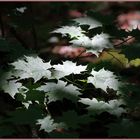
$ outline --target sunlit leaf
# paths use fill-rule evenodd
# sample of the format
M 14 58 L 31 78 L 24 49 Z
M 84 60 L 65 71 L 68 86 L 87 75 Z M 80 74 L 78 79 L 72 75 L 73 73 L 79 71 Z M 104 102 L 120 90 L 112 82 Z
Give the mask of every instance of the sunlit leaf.
M 82 98 L 78 101 L 86 105 L 89 105 L 89 107 L 87 107 L 87 108 L 89 112 L 95 114 L 93 113 L 98 113 L 98 114 L 102 112 L 106 112 L 105 111 L 110 113 L 111 114 L 118 116 L 119 116 L 123 113 L 127 111 L 121 107 L 119 106 L 125 103 L 121 100 L 120 101 L 118 100 L 110 100 L 108 103 L 103 101 L 99 101 L 95 98 L 91 99 L 86 98 Z
M 44 63 L 42 59 L 38 57 L 32 57 L 26 56 L 25 59 L 20 59 L 17 61 L 11 64 L 11 65 L 15 67 L 15 70 L 17 70 L 17 78 L 19 75 L 19 79 L 33 78 L 34 80 L 34 82 L 36 82 L 42 78 L 44 77 L 49 78 L 51 77 L 51 73 L 48 69 L 52 67 L 50 64 L 50 62 L 46 63 Z
M 21 92 L 21 90 L 22 92 L 24 88 L 24 92 L 27 92 L 28 89 L 26 87 L 22 86 L 22 83 L 17 82 L 14 80 L 10 81 L 6 81 L 2 83 L 1 87 L 5 93 L 8 93 L 13 99 L 16 94 Z
M 119 84 L 119 83 L 116 76 L 113 74 L 113 72 L 106 70 L 103 68 L 98 71 L 92 70 L 91 73 L 93 76 L 88 77 L 88 83 L 92 83 L 96 88 L 100 88 L 106 92 L 107 91 L 107 87 L 112 88 L 110 89 L 118 90 Z
M 127 67 L 128 63 L 127 55 L 126 57 L 125 55 L 121 53 L 121 55 L 118 51 L 112 50 L 113 51 L 109 50 L 111 51 L 104 51 L 100 57 L 99 60 L 104 61 L 110 61 L 111 63 L 116 65 L 120 67 Z
M 138 58 L 130 61 L 130 65 L 133 66 L 137 67 L 140 66 L 140 58 Z
M 54 120 L 50 117 L 52 116 L 48 116 L 42 119 L 38 119 L 36 124 L 40 125 L 40 130 L 44 130 L 46 132 L 51 132 L 56 129 L 59 128 L 64 128 L 65 127 L 63 123 L 54 123 Z
M 54 77 L 59 78 L 61 78 L 65 76 L 69 75 L 73 73 L 74 74 L 80 74 L 80 72 L 85 71 L 87 66 L 77 65 L 75 65 L 77 64 L 71 61 L 66 61 L 64 62 L 63 63 L 63 64 L 54 65 L 53 68 L 55 68 L 54 73 L 53 71 Z

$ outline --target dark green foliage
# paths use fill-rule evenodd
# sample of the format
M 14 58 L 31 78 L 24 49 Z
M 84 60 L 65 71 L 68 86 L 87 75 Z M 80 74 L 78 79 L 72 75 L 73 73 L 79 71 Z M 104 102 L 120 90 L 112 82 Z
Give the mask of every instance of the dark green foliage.
M 109 125 L 109 136 L 112 137 L 116 137 L 123 138 L 121 137 L 130 138 L 139 138 L 140 136 L 139 129 L 140 131 L 140 122 L 132 122 L 131 120 L 125 119 L 123 120 L 119 121 L 121 120 L 119 120 L 115 123 Z
M 87 62 L 83 66 L 87 66 L 86 70 L 78 74 L 74 74 L 72 73 L 61 78 L 54 77 L 48 78 L 43 77 L 35 83 L 32 77 L 20 80 L 16 74 L 6 81 L 7 83 L 13 81 L 20 84 L 29 90 L 27 92 L 16 89 L 13 87 L 6 92 L 2 89 L 3 83 L 0 86 L 0 138 L 30 138 L 34 137 L 39 138 L 119 138 L 140 138 L 140 79 L 139 67 L 136 68 L 129 65 L 129 61 L 140 57 L 140 46 L 139 41 L 140 37 L 140 33 L 139 29 L 135 29 L 130 32 L 118 28 L 116 24 L 116 15 L 119 13 L 111 14 L 105 14 L 100 12 L 101 6 L 106 7 L 105 4 L 96 3 L 76 2 L 73 3 L 67 2 L 62 3 L 58 2 L 53 3 L 49 2 L 45 3 L 0 3 L 0 30 L 2 34 L 0 38 L 0 77 L 2 82 L 2 77 L 7 71 L 14 72 L 15 68 L 14 67 L 9 70 L 10 66 L 8 64 L 17 61 L 25 55 L 28 55 L 35 52 L 41 56 L 40 52 L 41 48 L 50 48 L 54 46 L 48 42 L 48 38 L 55 35 L 63 42 L 54 45 L 68 45 L 71 40 L 76 38 L 70 38 L 69 34 L 65 36 L 58 34 L 50 34 L 51 31 L 62 25 L 67 25 L 80 26 L 86 36 L 91 38 L 102 33 L 109 34 L 110 38 L 108 39 L 121 39 L 122 41 L 129 36 L 135 37 L 136 41 L 129 45 L 123 45 L 123 42 L 119 47 L 114 48 L 117 52 L 119 49 L 119 54 L 124 54 L 125 58 L 128 59 L 128 65 L 120 66 L 112 62 L 114 58 L 100 61 L 98 62 Z M 118 91 L 111 88 L 107 87 L 106 91 L 96 87 L 95 83 L 104 81 L 106 75 L 101 75 L 100 79 L 92 83 L 88 83 L 88 77 L 96 77 L 91 74 L 92 70 L 98 71 L 103 68 L 114 73 L 121 84 Z M 88 24 L 80 25 L 76 24 L 70 20 L 69 10 L 76 10 L 85 13 L 89 16 L 99 21 L 102 25 L 95 28 L 90 28 Z M 45 53 L 43 57 L 43 63 L 50 62 L 51 67 L 48 71 L 52 71 L 54 64 L 61 64 L 68 58 L 62 58 L 49 52 Z M 110 111 L 116 104 L 107 110 L 104 109 L 105 104 L 109 106 L 109 101 L 122 99 L 126 104 L 122 104 L 116 108 L 126 109 L 126 112 L 121 113 L 121 115 L 110 113 Z M 90 101 L 95 100 L 94 104 L 89 104 L 80 102 L 80 99 L 86 99 Z M 14 97 L 12 97 L 7 93 L 13 88 L 16 92 Z M 38 90 L 38 88 L 45 85 L 51 91 Z M 27 9 L 23 13 L 15 9 L 20 8 L 25 6 Z M 60 85 L 57 90 L 55 90 L 59 82 L 65 82 L 65 86 Z M 38 120 L 42 120 L 46 117 L 50 117 L 46 122 L 46 120 L 40 124 Z M 105 53 L 109 51 L 109 49 L 104 49 Z M 32 71 L 29 70 L 33 75 L 36 70 Z M 96 10 L 88 10 L 94 7 Z M 119 90 L 122 94 L 116 94 Z M 102 54 L 98 55 L 100 59 Z M 24 72 L 24 69 L 18 72 Z M 65 70 L 69 70 L 68 66 Z M 98 105 L 101 108 L 98 110 Z M 74 60 L 76 62 L 78 58 Z M 19 66 L 22 66 L 22 62 Z M 73 88 L 69 88 L 70 85 Z
M 95 19 L 99 21 L 103 24 L 108 24 L 113 23 L 113 22 L 115 19 L 116 18 L 112 15 L 107 15 L 109 14 L 104 15 L 98 12 L 96 12 L 92 10 L 88 11 L 87 10 L 87 15 L 94 18 Z
M 140 57 L 140 53 L 139 48 L 140 50 L 140 44 L 138 43 L 137 43 L 130 45 L 126 46 L 122 46 L 122 51 L 121 52 L 123 55 L 124 53 L 126 57 L 130 60 L 132 60 Z

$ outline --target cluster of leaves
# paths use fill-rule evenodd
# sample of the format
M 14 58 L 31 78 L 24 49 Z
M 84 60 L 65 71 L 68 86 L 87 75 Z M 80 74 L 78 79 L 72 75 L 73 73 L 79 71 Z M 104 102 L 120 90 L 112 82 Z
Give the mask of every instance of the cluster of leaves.
M 140 121 L 139 119 L 140 115 L 139 92 L 139 81 L 138 77 L 140 76 L 139 69 L 140 62 L 139 47 L 139 42 L 132 45 L 123 46 L 118 49 L 110 42 L 110 39 L 123 39 L 129 35 L 134 36 L 138 41 L 139 32 L 138 28 L 129 32 L 117 29 L 112 23 L 107 22 L 108 18 L 97 16 L 97 13 L 89 12 L 90 17 L 80 18 L 74 20 L 74 24 L 68 26 L 64 26 L 51 32 L 54 33 L 61 33 L 65 37 L 70 38 L 69 44 L 73 47 L 83 46 L 89 51 L 95 54 L 98 59 L 97 63 L 91 63 L 79 65 L 75 62 L 68 60 L 58 64 L 54 64 L 50 61 L 45 63 L 37 54 L 27 55 L 27 53 L 22 57 L 18 59 L 11 56 L 11 60 L 8 66 L 9 70 L 2 73 L 0 84 L 1 86 L 1 94 L 9 98 L 13 104 L 10 110 L 7 110 L 8 106 L 1 106 L 2 110 L 0 118 L 0 137 L 31 137 L 64 138 L 81 137 L 79 138 L 88 137 L 140 137 L 139 131 L 140 129 L 139 125 Z M 9 43 L 5 48 L 1 47 L 2 51 L 9 52 L 11 48 Z M 26 8 L 19 9 L 17 9 L 21 14 Z M 99 22 L 92 18 L 100 17 Z M 2 43 L 5 43 L 3 39 L 1 39 Z M 134 51 L 134 54 L 129 52 Z

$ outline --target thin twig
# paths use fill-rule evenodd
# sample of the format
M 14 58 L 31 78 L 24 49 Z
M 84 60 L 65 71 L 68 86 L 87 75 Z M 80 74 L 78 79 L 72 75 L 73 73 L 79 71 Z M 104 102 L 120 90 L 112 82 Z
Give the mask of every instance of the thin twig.
M 78 58 L 87 50 L 83 50 L 79 55 L 74 58 L 74 60 L 80 59 Z
M 119 46 L 123 44 L 133 38 L 135 38 L 133 36 L 127 39 L 122 42 L 115 45 L 113 46 L 115 47 Z

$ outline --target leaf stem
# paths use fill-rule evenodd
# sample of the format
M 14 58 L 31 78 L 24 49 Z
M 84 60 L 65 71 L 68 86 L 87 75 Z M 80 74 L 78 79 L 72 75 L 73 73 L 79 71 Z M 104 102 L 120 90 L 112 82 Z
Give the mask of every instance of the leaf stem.
M 114 58 L 123 66 L 124 66 L 122 62 L 112 54 L 110 52 L 106 52 L 109 54 Z
M 82 86 L 81 86 L 78 84 L 70 80 L 65 77 L 64 78 L 65 80 L 73 84 L 73 85 L 77 85 L 76 86 L 81 88 L 82 90 Z

